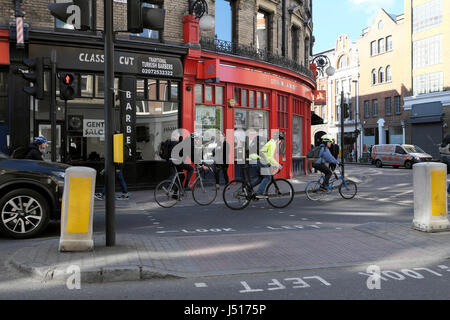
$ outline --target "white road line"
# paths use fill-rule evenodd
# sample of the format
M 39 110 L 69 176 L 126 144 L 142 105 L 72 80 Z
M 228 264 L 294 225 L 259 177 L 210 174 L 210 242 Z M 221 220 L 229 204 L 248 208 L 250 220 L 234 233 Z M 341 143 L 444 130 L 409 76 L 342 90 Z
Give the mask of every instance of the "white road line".
M 204 288 L 208 287 L 206 283 L 195 283 L 195 287 L 200 288 Z

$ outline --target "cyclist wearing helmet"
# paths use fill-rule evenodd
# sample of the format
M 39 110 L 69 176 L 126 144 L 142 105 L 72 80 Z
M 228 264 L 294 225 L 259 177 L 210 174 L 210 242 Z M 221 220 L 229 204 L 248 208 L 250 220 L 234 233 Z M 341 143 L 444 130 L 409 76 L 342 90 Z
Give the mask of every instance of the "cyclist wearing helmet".
M 333 164 L 338 165 L 340 162 L 334 158 L 330 151 L 330 148 L 333 141 L 332 137 L 327 136 L 323 136 L 322 141 L 321 148 L 318 160 L 312 164 L 313 168 L 318 170 L 325 174 L 323 185 L 322 184 L 321 189 L 325 191 L 325 190 L 329 189 L 329 181 L 332 175 L 332 171 L 329 167 L 329 164 Z
M 29 146 L 29 150 L 25 158 L 26 159 L 36 160 L 40 160 L 43 161 L 43 153 L 47 147 L 48 146 L 48 142 L 46 138 L 44 137 L 35 137 L 33 142 Z
M 266 172 L 262 172 L 266 174 L 261 174 L 261 171 L 265 170 L 265 168 L 276 167 L 278 168 L 280 165 L 275 158 L 275 154 L 280 144 L 284 141 L 285 137 L 284 133 L 276 133 L 271 140 L 270 140 L 261 148 L 260 152 L 263 157 L 263 161 L 261 161 L 261 157 L 256 154 L 251 154 L 250 157 L 251 160 L 258 160 L 257 164 L 258 170 L 259 175 L 257 180 L 252 183 L 252 188 L 259 184 L 259 186 L 256 192 L 256 198 L 263 198 L 264 196 L 265 189 L 269 182 L 270 182 L 271 176 Z

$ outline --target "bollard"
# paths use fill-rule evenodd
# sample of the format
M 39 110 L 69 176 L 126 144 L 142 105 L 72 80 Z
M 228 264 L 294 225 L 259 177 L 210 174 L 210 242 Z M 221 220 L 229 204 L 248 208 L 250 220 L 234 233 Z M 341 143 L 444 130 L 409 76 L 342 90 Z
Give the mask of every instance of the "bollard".
M 417 230 L 428 232 L 446 231 L 450 230 L 450 223 L 447 216 L 448 211 L 447 206 L 447 185 L 446 187 L 447 165 L 440 163 L 421 163 L 413 165 L 414 197 L 414 213 L 413 228 Z
M 85 167 L 71 167 L 66 170 L 62 205 L 61 228 L 61 234 L 60 238 L 59 251 L 88 251 L 93 250 L 94 245 L 93 240 L 93 215 L 94 199 L 96 176 L 96 170 Z

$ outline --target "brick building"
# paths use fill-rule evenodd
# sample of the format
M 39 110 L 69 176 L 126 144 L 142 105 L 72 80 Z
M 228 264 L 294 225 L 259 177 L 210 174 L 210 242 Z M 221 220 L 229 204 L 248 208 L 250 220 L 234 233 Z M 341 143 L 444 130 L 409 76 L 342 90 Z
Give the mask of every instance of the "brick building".
M 189 14 L 189 0 L 155 0 L 150 5 L 166 9 L 165 26 L 163 31 L 145 30 L 141 35 L 122 32 L 127 29 L 127 6 L 125 0 L 114 0 L 115 60 L 116 89 L 134 92 L 132 114 L 125 112 L 123 95 L 116 91 L 115 124 L 117 130 L 122 131 L 130 127 L 125 170 L 126 179 L 132 187 L 153 185 L 167 176 L 167 163 L 158 157 L 158 146 L 175 129 L 183 128 L 193 131 L 199 128 L 196 120 L 201 112 L 217 115 L 217 130 L 235 129 L 236 117 L 245 115 L 266 130 L 281 129 L 289 135 L 284 149 L 287 177 L 304 170 L 305 146 L 309 143 L 310 105 L 315 84 L 308 62 L 313 41 L 312 28 L 312 1 L 288 0 L 208 0 L 208 14 L 214 17 L 216 29 L 198 32 L 198 20 Z M 56 132 L 56 152 L 53 156 L 57 161 L 78 165 L 87 165 L 100 170 L 103 166 L 104 140 L 103 135 L 86 132 L 86 126 L 104 126 L 103 51 L 103 2 L 91 0 L 91 28 L 96 31 L 76 31 L 69 25 L 52 17 L 46 7 L 52 0 L 25 0 L 21 3 L 8 0 L 0 0 L 0 6 L 4 9 L 0 15 L 0 80 L 0 147 L 4 152 L 28 143 L 32 137 L 40 135 L 50 137 L 52 132 Z M 23 93 L 22 88 L 28 84 L 13 70 L 24 67 L 22 59 L 42 57 L 46 63 L 44 100 L 36 100 Z M 65 103 L 58 96 L 55 109 L 51 111 L 50 94 L 50 58 L 52 51 L 56 54 L 58 73 L 70 72 L 75 76 L 76 98 Z M 16 46 L 15 14 L 18 8 L 24 13 L 25 33 L 25 47 Z M 203 68 L 208 61 L 214 61 L 216 68 L 215 84 L 205 78 Z M 52 114 L 56 117 L 56 126 L 51 123 Z M 221 34 L 229 34 L 229 38 L 219 39 Z M 234 108 L 229 105 L 230 99 L 235 101 Z M 236 173 L 231 165 L 230 174 Z M 52 159 L 51 153 L 45 158 Z

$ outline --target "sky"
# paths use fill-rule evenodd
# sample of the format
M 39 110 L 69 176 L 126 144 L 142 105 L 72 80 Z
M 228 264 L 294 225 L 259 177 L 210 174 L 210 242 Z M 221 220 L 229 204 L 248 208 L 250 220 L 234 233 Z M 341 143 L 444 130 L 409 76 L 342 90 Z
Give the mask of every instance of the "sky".
M 398 15 L 403 13 L 404 9 L 404 0 L 313 0 L 313 31 L 315 38 L 315 42 L 313 50 L 313 54 L 334 48 L 338 36 L 342 34 L 348 34 L 353 41 L 357 40 L 361 34 L 363 29 L 371 25 L 379 9 L 382 8 L 390 14 Z

